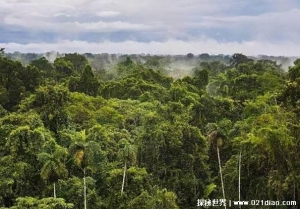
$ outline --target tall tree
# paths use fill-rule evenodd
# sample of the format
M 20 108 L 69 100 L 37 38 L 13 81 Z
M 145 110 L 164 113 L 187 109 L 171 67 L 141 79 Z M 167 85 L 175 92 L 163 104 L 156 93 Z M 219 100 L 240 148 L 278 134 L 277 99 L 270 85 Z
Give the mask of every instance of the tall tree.
M 126 174 L 128 163 L 130 163 L 134 164 L 136 161 L 137 150 L 135 145 L 131 143 L 127 140 L 126 139 L 122 139 L 119 143 L 120 150 L 119 151 L 119 157 L 124 161 L 123 176 L 121 191 L 121 195 L 123 194 L 125 182 Z
M 209 139 L 210 140 L 213 147 L 216 147 L 218 159 L 219 170 L 221 182 L 223 197 L 225 200 L 225 194 L 223 178 L 222 171 L 221 161 L 219 149 L 223 144 L 224 136 L 220 130 L 217 124 L 209 123 L 206 127 L 207 131 L 207 135 Z M 224 205 L 225 209 L 226 209 L 226 205 Z
M 56 144 L 56 143 L 53 138 L 52 140 L 47 142 L 43 147 L 43 149 L 44 149 L 42 153 L 38 154 L 38 159 L 44 164 L 41 170 L 41 177 L 45 180 L 50 181 L 48 182 L 53 183 L 53 197 L 56 198 L 56 184 L 59 179 L 67 176 L 67 170 L 65 165 L 65 161 L 68 154 L 67 149 L 60 146 Z
M 98 164 L 99 167 L 99 160 L 103 160 L 103 152 L 101 152 L 101 148 L 100 148 L 99 144 L 94 141 L 89 141 L 86 134 L 85 130 L 84 130 L 79 133 L 79 137 L 75 142 L 70 148 L 70 152 L 73 156 L 74 162 L 79 168 L 83 170 L 83 176 L 84 192 L 83 190 L 84 198 L 84 209 L 87 209 L 87 196 L 86 177 L 86 173 L 87 169 L 93 169 L 93 165 Z

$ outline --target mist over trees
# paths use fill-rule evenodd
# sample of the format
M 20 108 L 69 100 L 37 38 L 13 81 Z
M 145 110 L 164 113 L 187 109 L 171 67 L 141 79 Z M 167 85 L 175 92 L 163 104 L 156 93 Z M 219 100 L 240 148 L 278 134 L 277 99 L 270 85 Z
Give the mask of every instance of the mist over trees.
M 6 53 L 1 49 L 0 58 L 0 208 L 22 209 L 27 208 L 89 208 L 93 209 L 128 208 L 189 209 L 196 208 L 198 199 L 221 199 L 225 196 L 227 200 L 262 200 L 287 201 L 300 200 L 300 59 L 291 58 L 281 63 L 275 58 L 264 56 L 258 58 L 250 57 L 241 54 L 227 55 L 191 54 L 174 56 L 166 55 L 155 55 L 70 54 L 48 53 L 44 55 L 38 54 Z M 292 60 L 296 60 L 287 68 L 282 66 Z

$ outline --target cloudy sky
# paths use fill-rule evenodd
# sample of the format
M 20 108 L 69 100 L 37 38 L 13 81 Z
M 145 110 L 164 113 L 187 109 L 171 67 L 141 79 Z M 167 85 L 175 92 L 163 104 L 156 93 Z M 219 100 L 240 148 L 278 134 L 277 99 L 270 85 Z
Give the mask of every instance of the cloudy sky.
M 262 54 L 273 55 L 300 56 L 300 0 L 42 0 L 0 0 L 0 47 L 5 47 L 6 51 L 37 52 L 57 51 L 62 52 L 120 53 L 181 54 L 191 53 L 230 54 L 240 52 L 249 55 L 257 55 Z

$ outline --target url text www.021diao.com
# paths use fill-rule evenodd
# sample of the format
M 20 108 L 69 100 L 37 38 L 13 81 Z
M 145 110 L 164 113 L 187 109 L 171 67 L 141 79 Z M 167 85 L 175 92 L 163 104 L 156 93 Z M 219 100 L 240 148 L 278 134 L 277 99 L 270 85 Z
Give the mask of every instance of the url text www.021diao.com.
M 219 207 L 226 206 L 230 207 L 243 206 L 297 206 L 297 202 L 295 201 L 283 201 L 263 200 L 259 200 L 239 201 L 231 200 L 221 199 L 198 199 L 197 202 L 197 206 L 200 207 Z

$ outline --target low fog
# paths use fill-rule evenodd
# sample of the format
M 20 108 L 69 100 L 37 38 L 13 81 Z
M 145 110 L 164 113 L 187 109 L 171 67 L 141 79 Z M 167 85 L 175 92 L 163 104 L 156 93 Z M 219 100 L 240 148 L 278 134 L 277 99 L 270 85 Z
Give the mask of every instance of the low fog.
M 99 54 L 85 53 L 84 55 L 87 59 L 93 68 L 96 73 L 102 71 L 115 74 L 114 70 L 118 64 L 125 61 L 128 56 L 135 64 L 144 66 L 161 72 L 176 79 L 181 78 L 185 76 L 192 75 L 194 71 L 201 68 L 201 63 L 206 62 L 210 63 L 214 62 L 218 62 L 228 67 L 230 60 L 231 55 L 225 55 L 221 54 L 217 55 L 201 54 L 195 55 L 191 53 L 184 55 L 161 55 L 139 54 L 113 54 L 103 53 Z M 66 54 L 53 51 L 45 53 L 24 53 L 18 52 L 10 53 L 6 53 L 6 56 L 14 60 L 19 61 L 23 64 L 26 65 L 30 64 L 31 61 L 44 57 L 52 64 L 57 58 L 66 56 L 64 55 Z M 248 57 L 255 60 L 268 60 L 275 61 L 279 65 L 286 71 L 292 66 L 297 57 L 272 56 L 262 55 L 254 56 Z

